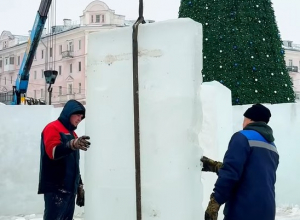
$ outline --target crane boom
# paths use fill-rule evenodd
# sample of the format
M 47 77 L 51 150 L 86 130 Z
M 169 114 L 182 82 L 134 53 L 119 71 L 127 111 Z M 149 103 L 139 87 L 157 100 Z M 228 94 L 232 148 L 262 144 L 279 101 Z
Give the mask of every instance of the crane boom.
M 27 46 L 18 74 L 15 85 L 13 88 L 13 99 L 11 104 L 14 105 L 18 105 L 22 102 L 24 102 L 25 101 L 21 99 L 25 99 L 25 95 L 27 91 L 29 80 L 29 72 L 31 68 L 34 57 L 45 25 L 50 6 L 52 2 L 52 0 L 41 0 L 40 6 L 36 16 L 32 30 L 28 40 Z

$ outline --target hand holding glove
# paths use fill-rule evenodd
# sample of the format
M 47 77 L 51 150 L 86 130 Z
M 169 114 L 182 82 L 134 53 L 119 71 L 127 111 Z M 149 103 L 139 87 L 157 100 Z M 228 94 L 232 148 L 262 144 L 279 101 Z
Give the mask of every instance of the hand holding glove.
M 84 200 L 85 192 L 83 188 L 83 186 L 81 183 L 78 187 L 77 193 L 76 204 L 77 205 L 80 207 L 84 206 Z
M 219 169 L 221 168 L 223 164 L 221 162 L 215 161 L 211 159 L 204 156 L 199 160 L 203 163 L 203 166 L 202 171 L 213 172 L 217 173 L 217 174 L 219 173 Z
M 70 141 L 70 145 L 71 149 L 75 150 L 79 149 L 82 150 L 87 151 L 87 150 L 90 146 L 91 143 L 88 141 L 86 141 L 90 139 L 90 137 L 88 136 L 83 136 L 78 138 L 77 138 Z
M 207 208 L 205 212 L 205 220 L 217 220 L 218 218 L 218 212 L 220 208 L 220 206 L 216 200 L 215 201 L 214 194 L 211 194 L 210 199 L 210 201 Z

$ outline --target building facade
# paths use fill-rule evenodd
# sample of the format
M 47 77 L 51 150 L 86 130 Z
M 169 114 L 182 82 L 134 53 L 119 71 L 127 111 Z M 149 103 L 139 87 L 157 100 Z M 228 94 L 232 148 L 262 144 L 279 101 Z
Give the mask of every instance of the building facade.
M 300 44 L 295 44 L 291 41 L 284 41 L 283 44 L 284 44 L 285 54 L 285 58 L 287 67 L 293 83 L 295 94 L 296 92 L 296 99 L 299 100 L 300 100 Z
M 80 24 L 75 24 L 69 19 L 64 19 L 63 25 L 53 26 L 51 32 L 46 30 L 42 36 L 34 58 L 30 72 L 30 76 L 27 94 L 28 97 L 48 103 L 48 93 L 44 75 L 44 70 L 58 70 L 58 75 L 53 86 L 52 99 L 52 104 L 59 106 L 64 105 L 68 100 L 73 99 L 80 101 L 84 104 L 86 96 L 86 76 L 87 54 L 88 42 L 89 34 L 94 32 L 105 31 L 117 28 L 123 28 L 131 25 L 136 21 L 125 20 L 125 16 L 116 14 L 114 10 L 110 9 L 107 4 L 99 0 L 95 0 L 88 5 L 83 11 L 83 13 L 80 17 Z M 13 35 L 10 31 L 3 31 L 0 37 L 0 103 L 10 104 L 12 100 L 12 92 L 22 61 L 27 45 L 28 36 Z M 300 45 L 295 44 L 291 41 L 283 41 L 285 52 L 285 56 L 286 64 L 293 82 L 296 98 L 300 101 Z M 152 23 L 154 20 L 147 20 L 147 23 Z
M 104 2 L 96 0 L 90 3 L 83 12 L 83 14 L 80 18 L 80 24 L 75 24 L 69 19 L 64 19 L 63 25 L 52 27 L 51 33 L 46 31 L 42 36 L 34 58 L 30 72 L 30 76 L 28 88 L 26 96 L 48 103 L 48 93 L 44 75 L 44 70 L 58 70 L 58 75 L 53 86 L 52 99 L 52 104 L 60 106 L 70 99 L 75 99 L 81 101 L 84 105 L 86 94 L 86 69 L 88 40 L 89 34 L 94 32 L 105 31 L 116 28 L 121 28 L 126 27 L 125 16 L 116 14 L 115 11 L 110 9 Z M 20 36 L 14 35 L 8 31 L 3 31 L 0 37 L 0 101 L 8 105 L 12 100 L 12 90 L 18 74 L 27 45 L 28 36 Z

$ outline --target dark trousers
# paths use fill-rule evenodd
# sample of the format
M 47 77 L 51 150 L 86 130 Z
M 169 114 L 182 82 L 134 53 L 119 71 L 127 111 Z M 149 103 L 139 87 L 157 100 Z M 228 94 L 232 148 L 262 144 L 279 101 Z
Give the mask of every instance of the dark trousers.
M 45 193 L 44 195 L 45 207 L 43 220 L 73 220 L 73 216 L 75 207 L 75 195 L 71 194 L 61 193 Z

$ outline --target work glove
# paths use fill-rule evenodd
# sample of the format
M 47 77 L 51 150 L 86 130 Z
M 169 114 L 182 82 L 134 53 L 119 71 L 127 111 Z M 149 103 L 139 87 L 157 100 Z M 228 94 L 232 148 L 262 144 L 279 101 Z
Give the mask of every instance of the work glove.
M 81 183 L 78 187 L 77 192 L 76 205 L 78 205 L 80 207 L 84 206 L 84 200 L 85 192 L 83 188 L 83 186 Z
M 215 201 L 214 194 L 211 194 L 209 203 L 207 208 L 205 212 L 205 220 L 217 220 L 218 218 L 218 212 L 220 208 L 220 206 L 216 200 Z
M 204 156 L 199 160 L 203 163 L 203 166 L 202 171 L 210 172 L 214 172 L 218 174 L 219 173 L 219 169 L 221 168 L 223 164 L 221 162 L 215 161 L 211 159 Z
M 78 138 L 77 138 L 70 141 L 70 145 L 71 149 L 75 150 L 80 149 L 85 151 L 89 148 L 91 143 L 88 141 L 86 141 L 90 139 L 90 137 L 88 136 L 83 136 Z

